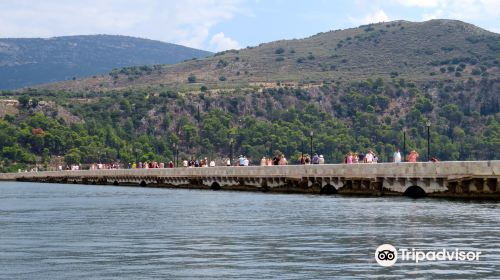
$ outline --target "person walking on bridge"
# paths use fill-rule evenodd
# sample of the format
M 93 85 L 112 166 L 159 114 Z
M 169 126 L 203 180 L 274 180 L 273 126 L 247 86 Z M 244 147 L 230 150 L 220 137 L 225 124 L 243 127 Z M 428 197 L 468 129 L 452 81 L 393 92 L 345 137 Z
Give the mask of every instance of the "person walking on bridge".
M 414 150 L 412 150 L 408 156 L 407 161 L 410 162 L 414 163 L 418 161 L 417 160 L 419 156 L 419 154 Z
M 287 165 L 288 163 L 286 158 L 284 154 L 282 154 L 278 163 L 280 165 Z
M 320 155 L 319 158 L 319 164 L 325 164 L 325 160 L 323 155 Z
M 402 158 L 401 159 L 401 154 L 399 149 L 398 149 L 394 152 L 393 157 L 393 159 L 394 163 L 398 163 L 401 162 Z
M 317 153 L 315 153 L 312 159 L 312 164 L 319 164 L 319 157 Z
M 273 165 L 279 165 L 280 157 L 277 153 L 273 159 Z
M 364 159 L 364 163 L 373 163 L 374 158 L 374 154 L 372 150 L 368 150 L 370 151 L 365 155 Z
M 354 157 L 352 152 L 349 152 L 346 157 L 345 162 L 347 164 L 352 164 L 354 161 Z

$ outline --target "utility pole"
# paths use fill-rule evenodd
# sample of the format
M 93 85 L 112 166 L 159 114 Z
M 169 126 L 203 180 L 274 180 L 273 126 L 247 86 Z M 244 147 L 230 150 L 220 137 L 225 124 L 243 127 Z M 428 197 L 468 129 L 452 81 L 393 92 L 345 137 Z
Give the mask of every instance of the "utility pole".
M 310 133 L 310 156 L 312 159 L 313 151 L 313 136 L 314 134 L 312 130 Z
M 403 161 L 406 161 L 406 128 L 403 128 Z
M 430 130 L 431 122 L 429 121 L 428 120 L 426 124 L 427 128 L 427 161 L 430 161 Z

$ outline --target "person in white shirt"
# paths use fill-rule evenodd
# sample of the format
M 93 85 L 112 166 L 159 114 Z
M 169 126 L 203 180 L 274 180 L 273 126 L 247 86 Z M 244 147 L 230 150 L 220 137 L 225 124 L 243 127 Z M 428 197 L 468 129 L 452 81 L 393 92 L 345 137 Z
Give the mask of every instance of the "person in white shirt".
M 264 157 L 261 159 L 260 166 L 266 166 L 266 161 L 267 163 L 266 157 Z
M 393 159 L 395 163 L 397 163 L 401 162 L 401 154 L 399 149 L 398 149 L 394 152 L 393 157 Z
M 365 163 L 372 163 L 374 158 L 374 155 L 372 151 L 370 149 L 369 151 L 365 156 Z
M 319 158 L 319 164 L 324 164 L 325 162 L 324 156 L 322 155 L 320 155 Z

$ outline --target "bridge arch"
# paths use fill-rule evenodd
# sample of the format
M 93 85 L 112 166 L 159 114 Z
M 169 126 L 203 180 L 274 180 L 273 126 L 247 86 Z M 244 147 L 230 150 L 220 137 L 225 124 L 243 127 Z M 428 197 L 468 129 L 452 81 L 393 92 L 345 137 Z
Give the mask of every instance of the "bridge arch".
M 222 189 L 219 183 L 218 182 L 214 182 L 212 183 L 210 188 L 215 191 L 216 190 L 220 190 Z
M 147 184 L 145 180 L 143 180 L 140 182 L 140 186 L 143 187 L 147 186 Z
M 409 187 L 404 191 L 403 196 L 405 196 L 413 198 L 419 198 L 427 196 L 427 194 L 424 189 L 419 186 L 415 185 Z
M 331 184 L 327 184 L 321 188 L 320 194 L 330 195 L 333 194 L 337 194 L 338 192 L 336 188 L 332 185 Z

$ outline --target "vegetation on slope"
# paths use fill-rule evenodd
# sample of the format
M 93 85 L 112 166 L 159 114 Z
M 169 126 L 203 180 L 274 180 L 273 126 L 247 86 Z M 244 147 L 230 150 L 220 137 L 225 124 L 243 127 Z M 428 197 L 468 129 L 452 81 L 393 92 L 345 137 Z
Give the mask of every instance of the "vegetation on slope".
M 97 35 L 93 36 L 78 36 L 56 37 L 47 39 L 33 38 L 11 39 L 0 39 L 0 89 L 7 89 L 18 88 L 37 84 L 53 82 L 81 77 L 96 75 L 108 72 L 115 68 L 138 65 L 149 65 L 177 63 L 187 59 L 205 57 L 212 54 L 211 53 L 178 45 L 144 39 L 122 36 Z
M 105 91 L 130 87 L 175 87 L 182 90 L 196 90 L 203 84 L 210 89 L 244 87 L 262 84 L 266 87 L 279 83 L 294 86 L 366 79 L 375 76 L 386 79 L 401 78 L 418 82 L 453 78 L 466 81 L 470 77 L 498 76 L 500 56 L 500 36 L 466 23 L 448 20 L 433 20 L 419 23 L 400 21 L 375 24 L 348 29 L 322 33 L 300 40 L 282 40 L 240 50 L 229 50 L 204 59 L 197 59 L 174 65 L 158 66 L 151 70 L 125 69 L 114 71 L 108 75 L 72 82 L 53 84 L 45 88 L 78 91 Z
M 6 98 L 19 100 L 20 113 L 5 116 L 0 125 L 0 162 L 4 170 L 17 168 L 16 164 L 50 163 L 59 158 L 69 164 L 118 161 L 124 162 L 153 160 L 162 161 L 173 160 L 174 144 L 181 159 L 204 157 L 219 158 L 244 154 L 256 162 L 263 156 L 281 152 L 293 160 L 303 152 L 309 153 L 310 135 L 312 130 L 314 151 L 323 154 L 328 162 L 341 162 L 345 153 L 350 151 L 365 152 L 372 148 L 382 161 L 388 161 L 395 148 L 403 148 L 403 131 L 406 131 L 407 150 L 417 149 L 426 161 L 427 133 L 426 122 L 430 121 L 431 155 L 446 160 L 498 159 L 500 155 L 500 91 L 498 35 L 458 21 L 430 21 L 422 23 L 394 22 L 319 34 L 303 40 L 281 41 L 239 51 L 228 51 L 206 59 L 194 60 L 171 66 L 147 66 L 123 68 L 102 76 L 18 91 L 5 91 L 0 94 Z M 54 102 L 74 115 L 72 123 L 36 109 L 40 101 Z
M 207 156 L 213 158 L 227 157 L 231 154 L 245 154 L 255 161 L 266 155 L 283 152 L 290 158 L 297 158 L 302 152 L 309 153 L 310 131 L 314 132 L 313 151 L 324 154 L 328 162 L 341 162 L 345 153 L 352 151 L 365 152 L 370 148 L 378 153 L 381 160 L 388 161 L 395 148 L 403 148 L 403 128 L 407 131 L 407 150 L 417 149 L 425 161 L 427 133 L 425 123 L 431 121 L 431 154 L 443 160 L 494 159 L 500 157 L 500 96 L 487 94 L 492 91 L 498 91 L 498 81 L 484 78 L 477 82 L 471 79 L 469 83 L 443 82 L 434 87 L 417 85 L 400 79 L 386 80 L 380 79 L 334 84 L 305 90 L 285 87 L 234 93 L 204 93 L 184 95 L 174 91 L 132 90 L 97 94 L 79 93 L 58 93 L 32 90 L 21 94 L 56 101 L 85 121 L 66 125 L 62 119 L 56 120 L 39 113 L 30 113 L 33 109 L 29 102 L 25 102 L 18 117 L 6 116 L 0 124 L 0 138 L 3 142 L 0 157 L 4 167 L 19 163 L 49 162 L 48 156 L 63 157 L 68 164 L 119 161 L 124 162 L 154 160 L 163 161 L 173 160 L 175 143 L 179 148 L 180 158 L 197 158 Z M 19 92 L 3 92 L 12 98 Z

